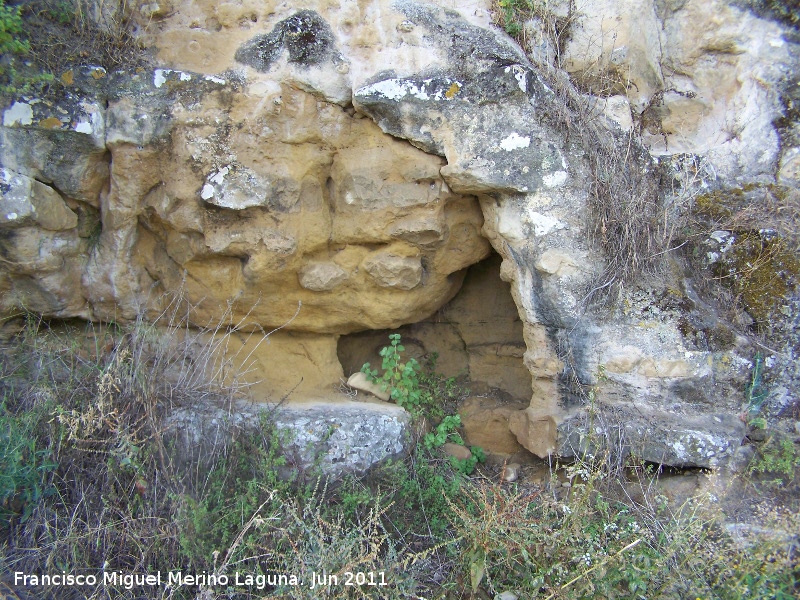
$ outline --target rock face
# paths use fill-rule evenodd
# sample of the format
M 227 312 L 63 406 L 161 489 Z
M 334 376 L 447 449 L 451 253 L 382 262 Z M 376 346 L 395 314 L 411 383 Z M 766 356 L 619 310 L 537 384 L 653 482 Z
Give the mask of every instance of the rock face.
M 360 402 L 338 402 L 321 401 L 296 403 L 267 412 L 268 421 L 279 431 L 282 454 L 287 457 L 286 476 L 307 472 L 313 475 L 320 472 L 333 477 L 348 473 L 363 473 L 388 459 L 401 457 L 408 449 L 408 413 L 394 405 Z M 232 429 L 257 432 L 262 426 L 262 417 L 266 407 L 247 403 L 241 403 L 229 409 L 209 407 L 177 410 L 167 418 L 167 435 L 179 441 L 178 447 L 186 450 L 181 460 L 197 460 L 217 445 L 226 443 Z
M 111 73 L 85 66 L 51 98 L 14 97 L 4 104 L 0 157 L 0 315 L 29 310 L 53 317 L 124 321 L 143 314 L 154 320 L 177 293 L 192 307 L 196 326 L 237 325 L 240 332 L 282 329 L 252 353 L 245 338 L 240 349 L 264 380 L 252 389 L 258 398 L 319 397 L 344 377 L 335 352 L 339 335 L 411 325 L 452 344 L 473 377 L 528 403 L 503 417 L 519 443 L 536 454 L 569 453 L 590 422 L 584 419 L 589 396 L 621 418 L 632 450 L 677 465 L 719 465 L 741 438 L 741 428 L 717 416 L 741 411 L 752 351 L 734 336 L 712 347 L 698 347 L 683 335 L 686 307 L 706 313 L 679 266 L 658 285 L 624 289 L 614 311 L 595 310 L 587 301 L 606 262 L 585 234 L 591 206 L 591 150 L 567 134 L 565 101 L 515 42 L 489 24 L 487 6 L 475 2 L 462 12 L 422 2 L 306 3 L 303 9 L 253 2 L 223 3 L 204 0 L 149 16 L 143 43 L 157 50 L 158 69 Z M 795 139 L 772 124 L 782 115 L 781 91 L 797 73 L 797 46 L 781 27 L 723 2 L 616 0 L 572 14 L 576 27 L 564 50 L 564 67 L 587 81 L 610 77 L 612 88 L 586 102 L 617 136 L 640 128 L 654 155 L 692 154 L 718 184 L 776 181 L 796 186 Z M 513 337 L 475 326 L 466 334 L 431 318 L 459 292 L 467 268 L 488 256 L 492 247 L 516 311 Z M 546 48 L 528 48 L 534 58 L 552 55 Z M 334 412 L 312 419 L 315 429 Z

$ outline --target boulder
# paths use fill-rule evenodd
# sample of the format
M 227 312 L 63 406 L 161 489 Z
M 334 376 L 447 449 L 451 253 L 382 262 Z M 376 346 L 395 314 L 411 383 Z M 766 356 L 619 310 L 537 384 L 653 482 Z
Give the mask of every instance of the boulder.
M 279 406 L 240 402 L 225 408 L 210 404 L 176 410 L 166 417 L 167 428 L 166 435 L 176 440 L 180 461 L 200 460 L 210 454 L 215 445 L 229 443 L 234 430 L 260 431 L 264 417 L 274 425 L 278 434 L 280 451 L 287 460 L 283 475 L 290 476 L 303 472 L 338 478 L 346 474 L 361 474 L 389 459 L 401 457 L 408 450 L 408 435 L 409 417 L 405 410 L 392 404 L 355 402 L 340 398 L 331 398 Z
M 621 452 L 623 457 L 630 454 L 641 460 L 663 465 L 682 468 L 696 467 L 715 468 L 726 466 L 733 460 L 745 436 L 746 424 L 736 415 L 721 413 L 690 414 L 653 410 L 642 405 L 620 404 L 597 406 L 594 416 L 585 411 L 580 411 L 564 419 L 558 426 L 558 454 L 564 458 L 579 457 L 586 453 L 593 455 L 606 451 Z

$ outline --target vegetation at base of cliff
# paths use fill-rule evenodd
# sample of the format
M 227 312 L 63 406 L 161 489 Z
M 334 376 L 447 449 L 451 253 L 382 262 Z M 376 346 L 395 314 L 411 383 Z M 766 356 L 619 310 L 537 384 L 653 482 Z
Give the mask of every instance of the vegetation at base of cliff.
M 544 484 L 502 482 L 502 475 L 480 467 L 472 478 L 460 472 L 434 448 L 455 431 L 450 421 L 434 432 L 430 444 L 420 443 L 406 459 L 386 464 L 367 475 L 330 483 L 308 470 L 286 478 L 286 459 L 278 450 L 282 436 L 266 413 L 259 429 L 246 431 L 229 424 L 222 426 L 224 442 L 187 463 L 163 419 L 173 406 L 195 407 L 199 399 L 231 401 L 239 394 L 238 379 L 201 346 L 209 337 L 176 320 L 166 337 L 140 322 L 130 327 L 46 323 L 30 314 L 21 330 L 0 349 L 0 429 L 3 520 L 0 525 L 0 585 L 39 597 L 223 599 L 276 598 L 433 598 L 488 598 L 509 590 L 521 598 L 666 597 L 785 598 L 796 595 L 799 572 L 790 547 L 771 537 L 759 537 L 742 546 L 720 525 L 712 498 L 696 498 L 677 507 L 652 491 L 654 472 L 634 463 L 626 473 L 615 471 L 611 461 L 580 459 L 562 471 L 572 487 L 563 486 L 555 469 Z M 98 576 L 100 583 L 78 587 L 45 584 L 35 588 L 15 585 L 11 574 L 62 574 Z M 196 584 L 144 586 L 121 578 L 157 574 L 207 575 Z M 786 472 L 788 451 L 764 446 L 764 469 Z M 798 514 L 775 516 L 779 528 L 800 532 Z M 311 588 L 312 577 L 324 574 L 338 584 Z M 103 584 L 103 572 L 120 577 Z
M 104 68 L 108 71 L 120 68 L 133 68 L 146 64 L 146 54 L 136 38 L 136 27 L 132 18 L 132 8 L 126 0 L 116 0 L 112 2 L 94 2 L 90 0 L 30 0 L 15 6 L 6 6 L 6 1 L 0 2 L 0 53 L 3 57 L 0 67 L 0 94 L 25 94 L 54 83 L 71 84 L 71 69 L 84 65 Z

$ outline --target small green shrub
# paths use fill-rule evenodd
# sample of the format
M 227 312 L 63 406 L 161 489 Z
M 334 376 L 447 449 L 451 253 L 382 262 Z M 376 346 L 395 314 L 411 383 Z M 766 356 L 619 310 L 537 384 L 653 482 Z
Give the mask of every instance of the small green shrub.
M 748 468 L 749 473 L 758 473 L 785 476 L 790 481 L 795 480 L 795 470 L 800 467 L 800 451 L 789 437 L 777 436 L 773 435 L 767 438 L 759 447 L 757 456 L 752 460 Z M 784 483 L 783 478 L 778 478 L 773 481 L 780 486 Z
M 450 523 L 451 511 L 448 504 L 462 493 L 462 479 L 451 475 L 441 466 L 449 463 L 436 463 L 429 454 L 422 452 L 408 465 L 401 462 L 395 470 L 394 491 L 393 499 L 395 503 L 392 515 L 405 530 L 419 536 L 430 536 L 433 543 L 450 540 Z
M 449 442 L 457 444 L 464 444 L 464 440 L 457 431 L 461 424 L 461 420 L 459 415 L 447 415 L 437 426 L 434 431 L 426 434 L 423 439 L 423 443 L 426 449 L 433 450 L 440 447 Z M 450 462 L 456 472 L 465 475 L 470 475 L 479 463 L 485 462 L 485 454 L 482 448 L 475 446 L 471 448 L 472 457 L 464 459 L 459 459 L 455 457 L 450 457 Z
M 440 447 L 446 443 L 451 442 L 457 444 L 464 444 L 464 440 L 457 431 L 461 424 L 461 420 L 459 415 L 450 415 L 445 417 L 437 426 L 435 430 L 425 435 L 423 441 L 426 448 L 430 450 Z
M 21 39 L 22 29 L 21 6 L 9 7 L 5 6 L 5 0 L 0 0 L 0 53 L 5 54 L 25 54 L 29 49 L 29 45 L 26 40 Z
M 536 3 L 532 0 L 500 0 L 496 3 L 500 10 L 502 16 L 504 29 L 510 36 L 515 37 L 519 36 L 523 32 L 524 22 L 532 16 L 536 7 Z
M 464 386 L 460 385 L 456 377 L 444 377 L 436 372 L 437 353 L 433 353 L 427 356 L 423 368 L 415 358 L 410 358 L 404 363 L 402 355 L 405 349 L 401 342 L 401 334 L 389 334 L 390 345 L 381 349 L 383 375 L 366 362 L 361 369 L 373 383 L 377 383 L 385 391 L 389 391 L 393 400 L 411 413 L 415 417 L 425 416 L 435 421 L 444 418 L 446 407 L 450 407 L 469 392 Z

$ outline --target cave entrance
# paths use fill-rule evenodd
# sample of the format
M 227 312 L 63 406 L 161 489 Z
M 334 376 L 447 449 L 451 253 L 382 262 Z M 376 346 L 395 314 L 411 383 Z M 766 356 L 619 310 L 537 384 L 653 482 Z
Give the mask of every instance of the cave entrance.
M 392 330 L 373 330 L 341 336 L 338 343 L 338 357 L 346 376 L 361 369 L 364 363 L 381 365 L 380 350 L 389 343 L 388 333 L 401 333 L 406 358 L 412 356 L 419 360 L 434 352 L 439 353 L 435 371 L 447 377 L 453 376 L 467 378 L 472 396 L 490 397 L 503 402 L 527 406 L 532 396 L 530 373 L 523 363 L 523 357 L 526 347 L 523 336 L 523 327 L 508 284 L 500 279 L 501 257 L 493 251 L 490 257 L 468 268 L 462 287 L 455 297 L 428 319 Z

